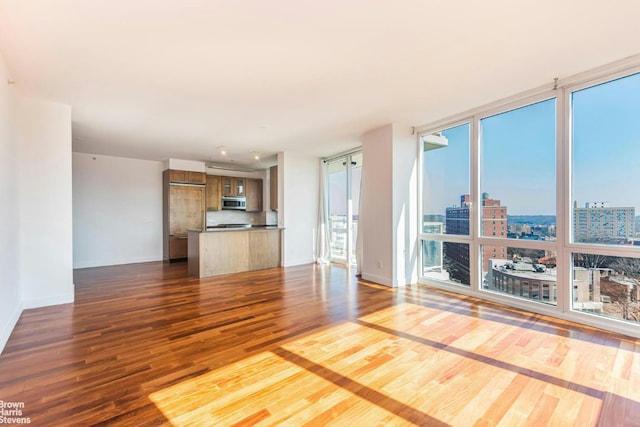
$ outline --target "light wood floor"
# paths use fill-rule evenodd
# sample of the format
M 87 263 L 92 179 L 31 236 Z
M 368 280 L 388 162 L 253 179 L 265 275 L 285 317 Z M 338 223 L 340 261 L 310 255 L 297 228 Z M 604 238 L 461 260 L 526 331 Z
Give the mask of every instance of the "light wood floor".
M 186 264 L 145 263 L 135 265 L 76 270 L 76 303 L 25 311 L 0 358 L 0 401 L 25 403 L 21 413 L 37 426 L 104 425 L 241 426 L 258 425 L 323 426 L 426 425 L 485 426 L 502 425 L 613 426 L 640 425 L 640 341 L 470 298 L 457 296 L 422 286 L 391 289 L 359 281 L 340 267 L 310 265 L 198 280 L 186 276 Z

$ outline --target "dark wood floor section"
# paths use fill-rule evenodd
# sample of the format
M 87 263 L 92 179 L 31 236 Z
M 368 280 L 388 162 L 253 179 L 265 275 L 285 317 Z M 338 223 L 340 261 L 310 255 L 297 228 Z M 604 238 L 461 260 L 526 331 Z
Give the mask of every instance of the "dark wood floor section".
M 188 278 L 185 264 L 150 263 L 79 270 L 75 273 L 76 303 L 25 311 L 0 358 L 0 401 L 24 404 L 19 411 L 36 426 L 101 425 L 243 426 L 256 425 L 327 426 L 418 425 L 495 426 L 532 425 L 620 426 L 640 424 L 640 341 L 421 286 L 391 289 L 360 281 L 340 267 L 310 265 L 204 279 Z

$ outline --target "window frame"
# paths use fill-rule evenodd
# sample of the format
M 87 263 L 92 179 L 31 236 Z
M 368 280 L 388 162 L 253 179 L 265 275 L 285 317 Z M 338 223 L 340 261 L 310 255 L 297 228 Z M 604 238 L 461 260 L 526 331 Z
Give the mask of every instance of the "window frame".
M 571 98 L 574 92 L 640 73 L 640 55 L 583 73 L 522 93 L 416 129 L 420 174 L 418 182 L 419 230 L 418 245 L 421 249 L 423 240 L 433 240 L 468 244 L 470 255 L 470 286 L 460 286 L 422 276 L 422 250 L 418 251 L 419 273 L 419 283 L 504 304 L 529 311 L 552 316 L 640 338 L 640 325 L 613 318 L 608 318 L 573 309 L 573 254 L 581 253 L 621 257 L 640 258 L 640 247 L 590 244 L 572 242 L 573 219 L 572 188 L 572 177 L 573 155 Z M 481 190 L 480 186 L 481 158 L 481 119 L 554 98 L 556 102 L 556 241 L 531 241 L 481 235 Z M 468 123 L 470 127 L 470 225 L 470 236 L 423 233 L 421 225 L 424 217 L 422 180 L 424 175 L 424 154 L 420 137 Z M 482 290 L 482 245 L 505 246 L 515 246 L 527 249 L 555 250 L 557 266 L 556 299 L 558 305 L 552 305 Z
M 353 169 L 356 167 L 352 158 L 359 155 L 361 159 L 361 168 L 363 163 L 362 156 L 363 151 L 360 148 L 349 152 L 340 154 L 323 160 L 329 166 L 334 163 L 343 162 L 346 182 L 345 191 L 345 202 L 347 211 L 346 218 L 346 228 L 342 231 L 336 231 L 330 218 L 330 213 L 327 222 L 332 224 L 328 231 L 328 237 L 330 241 L 333 233 L 344 234 L 345 243 L 344 245 L 345 255 L 344 259 L 333 254 L 331 244 L 329 248 L 329 260 L 333 263 L 350 267 L 356 266 L 355 261 L 352 256 L 355 250 L 356 244 L 356 239 L 353 232 L 353 224 L 360 221 L 354 221 Z M 325 169 L 327 185 L 326 201 L 328 210 L 330 210 L 330 203 L 331 197 L 329 180 L 331 173 Z M 358 213 L 360 207 L 358 200 Z
M 464 125 L 469 125 L 469 163 L 470 171 L 469 188 L 471 201 L 474 198 L 473 193 L 474 189 L 472 176 L 474 168 L 474 139 L 476 134 L 476 130 L 473 121 L 473 116 L 459 118 L 454 121 L 443 123 L 439 126 L 433 127 L 426 131 L 418 131 L 417 138 L 418 161 L 420 166 L 420 170 L 417 188 L 418 190 L 418 239 L 418 260 L 419 270 L 418 274 L 419 280 L 426 280 L 436 283 L 443 288 L 451 290 L 477 288 L 478 284 L 473 273 L 477 267 L 474 264 L 477 257 L 474 252 L 472 240 L 473 235 L 477 226 L 473 220 L 474 202 L 469 207 L 469 235 L 443 234 L 432 234 L 424 233 L 422 225 L 424 220 L 423 204 L 423 190 L 424 186 L 423 179 L 424 152 L 422 138 L 423 136 L 445 131 L 449 129 Z M 423 255 L 422 242 L 430 240 L 437 241 L 443 244 L 447 242 L 466 244 L 469 246 L 469 261 L 470 281 L 469 286 L 453 284 L 449 282 L 432 278 L 425 278 L 423 275 L 424 268 L 422 259 Z

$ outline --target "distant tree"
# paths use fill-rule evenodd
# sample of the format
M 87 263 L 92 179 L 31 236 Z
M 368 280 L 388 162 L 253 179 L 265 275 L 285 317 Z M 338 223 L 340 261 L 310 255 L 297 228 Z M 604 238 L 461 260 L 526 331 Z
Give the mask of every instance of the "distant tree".
M 613 303 L 618 303 L 622 304 L 628 302 L 629 298 L 629 291 L 626 285 L 608 280 L 603 279 L 601 282 L 601 287 L 600 291 L 601 295 L 605 295 L 609 297 Z
M 624 244 L 626 240 L 624 237 L 608 236 L 598 234 L 582 233 L 582 234 L 574 236 L 576 243 L 585 243 L 607 245 L 619 245 Z
M 621 318 L 625 320 L 629 320 L 637 322 L 640 322 L 640 311 L 637 303 L 631 302 L 626 302 L 619 301 L 611 303 L 608 314 L 617 314 Z
M 601 282 L 601 287 L 600 291 L 601 295 L 609 296 L 611 303 L 605 303 L 605 313 L 627 320 L 640 321 L 640 314 L 638 302 L 636 301 L 635 292 L 637 289 L 637 285 L 614 282 L 605 277 Z
M 583 253 L 579 254 L 575 254 L 574 259 L 574 266 L 581 267 L 589 269 L 606 268 L 611 261 L 610 257 L 602 255 L 594 254 L 586 254 Z
M 627 276 L 634 277 L 640 277 L 640 259 L 634 258 L 617 258 L 609 264 L 609 267 L 616 271 L 616 272 L 621 273 Z

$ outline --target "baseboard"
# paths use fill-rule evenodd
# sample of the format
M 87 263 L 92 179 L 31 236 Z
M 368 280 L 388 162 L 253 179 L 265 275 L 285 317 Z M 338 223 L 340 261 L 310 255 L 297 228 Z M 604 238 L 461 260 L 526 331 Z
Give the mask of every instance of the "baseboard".
M 75 269 L 88 268 L 108 266 L 140 263 L 149 262 L 163 261 L 162 254 L 157 256 L 147 257 L 143 257 L 120 259 L 109 259 L 95 260 L 79 262 L 75 262 L 73 268 Z
M 23 307 L 19 304 L 9 318 L 7 324 L 3 328 L 0 334 L 0 353 L 1 355 L 23 311 Z
M 311 264 L 315 263 L 315 259 L 311 258 L 307 258 L 309 259 L 294 260 L 292 261 L 290 260 L 282 265 L 284 267 L 291 267 L 301 265 Z
M 394 287 L 394 283 L 389 279 L 385 277 L 372 274 L 363 272 L 361 276 L 364 280 L 370 281 L 375 283 L 390 287 Z
M 50 306 L 62 304 L 73 303 L 74 301 L 74 292 L 72 291 L 70 295 L 68 294 L 62 294 L 50 296 L 42 298 L 31 298 L 23 300 L 23 308 L 26 309 L 36 308 Z

